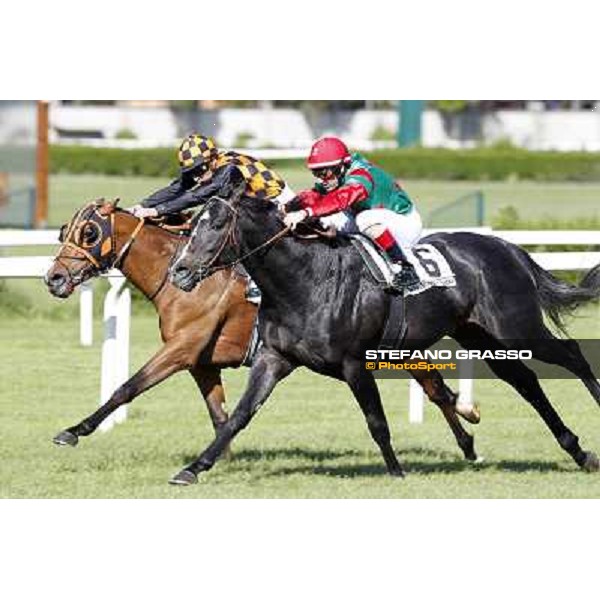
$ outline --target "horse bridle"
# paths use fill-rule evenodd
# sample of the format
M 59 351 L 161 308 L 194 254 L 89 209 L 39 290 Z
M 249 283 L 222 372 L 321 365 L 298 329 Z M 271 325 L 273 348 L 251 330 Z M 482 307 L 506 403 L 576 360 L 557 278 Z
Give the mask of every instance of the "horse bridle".
M 55 257 L 55 261 L 65 269 L 73 285 L 78 285 L 84 280 L 84 276 L 91 272 L 93 277 L 107 272 L 115 268 L 119 268 L 144 225 L 144 220 L 141 218 L 127 241 L 117 254 L 116 246 L 114 220 L 115 210 L 113 206 L 110 212 L 102 213 L 102 207 L 95 203 L 90 203 L 82 208 L 68 224 L 64 236 L 61 228 L 61 246 L 58 253 Z M 64 263 L 65 259 L 71 260 L 86 261 L 91 265 L 88 269 L 82 269 L 77 275 L 73 275 L 67 264 Z M 91 226 L 96 228 L 99 233 L 96 239 L 85 246 L 84 227 Z M 66 247 L 74 252 L 75 256 L 62 257 L 61 252 Z M 93 254 L 99 246 L 99 256 Z
M 287 226 L 271 237 L 265 242 L 236 259 L 230 262 L 217 266 L 213 266 L 219 258 L 229 242 L 235 248 L 239 247 L 235 235 L 235 229 L 239 215 L 239 211 L 227 200 L 218 196 L 212 196 L 206 203 L 198 216 L 199 221 L 204 212 L 209 209 L 210 205 L 216 201 L 220 202 L 226 206 L 233 215 L 229 223 L 228 229 L 216 253 L 206 265 L 201 265 L 197 271 L 201 274 L 203 278 L 221 270 L 231 268 L 236 266 L 246 259 L 267 247 L 275 243 L 284 236 L 291 230 L 291 226 Z M 195 231 L 190 242 L 194 240 Z

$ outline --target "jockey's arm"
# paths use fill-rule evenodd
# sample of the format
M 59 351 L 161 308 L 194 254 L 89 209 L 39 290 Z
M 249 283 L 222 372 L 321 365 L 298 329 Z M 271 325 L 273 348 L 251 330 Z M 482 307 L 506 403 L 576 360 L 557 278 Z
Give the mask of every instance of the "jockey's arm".
M 158 190 L 143 200 L 140 204 L 145 208 L 154 208 L 161 204 L 168 202 L 183 194 L 192 187 L 194 183 L 192 178 L 181 177 L 171 182 L 168 186 L 167 186 Z
M 283 205 L 286 213 L 301 210 L 313 205 L 313 204 L 321 199 L 322 194 L 313 189 L 301 191 L 290 201 Z
M 311 217 L 322 217 L 346 210 L 354 204 L 363 200 L 369 196 L 369 192 L 363 183 L 353 182 L 344 185 L 337 189 L 317 198 L 314 194 L 319 193 L 311 190 L 311 194 L 304 199 L 301 197 L 302 206 Z
M 238 168 L 233 165 L 226 165 L 216 171 L 210 181 L 205 184 L 194 188 L 184 193 L 155 206 L 159 216 L 169 213 L 176 213 L 196 206 L 204 202 L 213 196 L 218 195 L 222 196 L 226 198 L 243 182 L 244 178 Z

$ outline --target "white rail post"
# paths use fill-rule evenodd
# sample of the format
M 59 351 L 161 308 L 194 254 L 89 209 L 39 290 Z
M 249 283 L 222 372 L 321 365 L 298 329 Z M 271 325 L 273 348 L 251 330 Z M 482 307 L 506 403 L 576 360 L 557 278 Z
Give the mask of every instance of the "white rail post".
M 424 405 L 424 395 L 421 387 L 417 381 L 411 378 L 409 388 L 409 423 L 423 423 Z
M 116 376 L 115 389 L 125 383 L 129 377 L 129 354 L 130 332 L 131 302 L 131 297 L 130 290 L 126 287 L 118 298 L 116 331 L 118 360 L 116 366 Z M 122 423 L 127 418 L 127 406 L 123 405 L 117 409 L 114 414 L 115 423 Z
M 122 373 L 119 363 L 122 359 L 121 354 L 121 348 L 118 342 L 117 333 L 118 329 L 120 291 L 126 281 L 124 277 L 109 277 L 110 288 L 106 295 L 104 303 L 104 338 L 102 350 L 101 384 L 100 403 L 103 404 L 107 402 L 119 385 L 119 377 Z M 100 426 L 101 431 L 108 431 L 117 421 L 113 413 Z M 121 413 L 120 420 L 124 418 Z
M 80 287 L 80 344 L 83 346 L 92 346 L 93 342 L 93 288 L 91 282 L 83 282 Z
M 459 372 L 459 396 L 457 401 L 458 405 L 473 408 L 473 377 L 474 365 L 472 360 L 467 361 L 462 363 Z

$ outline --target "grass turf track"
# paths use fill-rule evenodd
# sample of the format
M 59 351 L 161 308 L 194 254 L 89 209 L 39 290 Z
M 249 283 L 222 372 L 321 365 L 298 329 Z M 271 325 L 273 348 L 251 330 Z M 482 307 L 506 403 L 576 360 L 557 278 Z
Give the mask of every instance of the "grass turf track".
M 560 449 L 533 410 L 501 381 L 476 381 L 475 394 L 482 407 L 483 421 L 475 429 L 477 449 L 487 460 L 481 467 L 465 463 L 437 409 L 427 405 L 424 425 L 407 424 L 407 381 L 380 381 L 395 448 L 410 474 L 403 482 L 388 477 L 359 411 L 345 386 L 301 369 L 281 384 L 247 430 L 236 439 L 234 461 L 220 463 L 195 486 L 185 489 L 169 487 L 165 481 L 213 438 L 209 418 L 187 373 L 176 376 L 130 404 L 128 420 L 108 433 L 97 432 L 74 449 L 53 446 L 51 436 L 95 409 L 99 388 L 100 344 L 86 350 L 78 345 L 76 320 L 11 318 L 1 320 L 0 401 L 3 429 L 0 451 L 0 497 L 84 498 L 307 497 L 329 498 L 600 497 L 600 474 L 582 473 Z M 567 380 L 543 382 L 552 402 L 581 439 L 583 447 L 600 452 L 600 410 L 578 381 Z M 155 317 L 144 313 L 133 318 L 131 368 L 140 366 L 159 343 Z M 246 369 L 224 372 L 230 407 L 237 401 L 245 383 Z M 575 332 L 599 335 L 599 311 L 593 307 L 575 321 Z

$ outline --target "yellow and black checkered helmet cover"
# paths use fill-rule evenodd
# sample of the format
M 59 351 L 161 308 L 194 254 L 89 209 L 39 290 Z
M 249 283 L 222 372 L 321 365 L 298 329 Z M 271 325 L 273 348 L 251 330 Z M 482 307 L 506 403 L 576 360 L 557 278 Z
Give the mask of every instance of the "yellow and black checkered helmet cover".
M 178 159 L 182 173 L 187 172 L 197 167 L 203 163 L 217 156 L 218 150 L 213 140 L 209 137 L 194 133 L 185 138 L 181 144 L 178 153 Z

